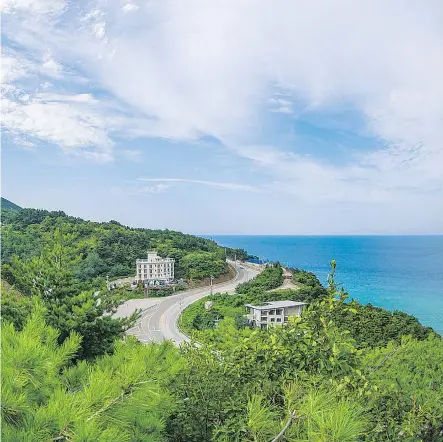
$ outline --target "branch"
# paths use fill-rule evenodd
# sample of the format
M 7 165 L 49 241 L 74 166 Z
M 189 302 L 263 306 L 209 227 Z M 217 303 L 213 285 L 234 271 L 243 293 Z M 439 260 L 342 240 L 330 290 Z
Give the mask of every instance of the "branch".
M 62 441 L 60 440 L 68 441 L 72 441 L 65 433 L 66 429 L 61 433 L 61 435 L 52 439 L 52 441 Z
M 134 387 L 145 384 L 150 382 L 152 381 L 148 380 L 146 381 L 141 381 L 137 382 L 130 386 L 128 391 L 124 391 L 118 396 L 112 400 L 107 404 L 103 407 L 87 418 L 87 421 L 89 421 L 98 415 L 104 412 L 105 411 L 121 399 L 123 399 L 126 397 L 131 395 L 134 390 Z
M 276 442 L 280 440 L 283 436 L 286 431 L 290 426 L 293 420 L 296 419 L 296 410 L 294 410 L 294 411 L 290 413 L 289 418 L 287 422 L 283 428 L 280 432 L 271 442 Z
M 397 353 L 400 349 L 405 348 L 400 345 L 396 349 L 385 356 L 385 357 L 380 364 L 376 366 L 373 370 L 368 373 L 368 377 L 370 376 L 385 364 L 389 358 L 390 359 L 395 353 Z
M 115 404 L 118 400 L 122 399 L 125 395 L 125 392 L 122 392 L 119 396 L 115 398 L 103 407 L 87 418 L 87 421 L 89 421 L 98 415 L 105 411 L 110 407 Z

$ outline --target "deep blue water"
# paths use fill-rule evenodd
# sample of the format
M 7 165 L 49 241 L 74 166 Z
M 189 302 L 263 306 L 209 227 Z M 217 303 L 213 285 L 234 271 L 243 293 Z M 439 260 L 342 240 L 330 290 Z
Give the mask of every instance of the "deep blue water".
M 416 316 L 422 324 L 430 326 L 440 333 L 443 333 L 443 236 L 236 236 L 214 235 L 213 239 L 223 246 L 243 248 L 249 253 L 271 261 L 280 261 L 283 265 L 300 268 L 314 272 L 318 276 L 322 283 L 326 282 L 330 260 L 335 259 L 337 263 L 337 279 L 353 298 L 364 304 L 369 302 L 377 306 L 392 310 L 400 310 Z

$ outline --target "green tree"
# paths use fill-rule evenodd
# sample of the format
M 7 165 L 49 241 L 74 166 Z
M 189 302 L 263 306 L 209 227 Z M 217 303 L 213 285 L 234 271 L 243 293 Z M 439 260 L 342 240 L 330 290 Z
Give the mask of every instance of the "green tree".
M 10 323 L 2 326 L 2 439 L 9 441 L 66 440 L 73 441 L 166 441 L 165 422 L 176 408 L 176 404 L 167 387 L 183 366 L 183 362 L 171 344 L 143 346 L 131 340 L 117 345 L 114 354 L 100 358 L 94 363 L 83 362 L 72 366 L 72 358 L 79 348 L 81 337 L 73 331 L 61 346 L 58 342 L 58 331 L 45 324 L 42 308 L 37 306 L 22 331 L 17 331 Z
M 74 330 L 81 334 L 83 339 L 78 356 L 80 358 L 91 358 L 112 351 L 115 339 L 120 337 L 124 327 L 131 321 L 127 320 L 117 320 L 103 314 L 113 308 L 112 303 L 103 302 L 99 304 L 92 291 L 81 291 L 81 286 L 70 269 L 68 259 L 59 254 L 63 252 L 59 249 L 55 252 L 47 248 L 39 258 L 23 261 L 16 257 L 12 260 L 12 264 L 8 268 L 14 285 L 27 297 L 36 297 L 42 300 L 46 308 L 48 323 L 60 331 L 59 339 L 61 343 Z M 12 300 L 3 303 L 12 309 Z
M 368 377 L 377 387 L 376 393 L 370 397 L 369 405 L 372 427 L 365 440 L 372 441 L 385 441 L 396 440 L 434 442 L 443 442 L 443 340 L 438 336 L 432 333 L 426 340 L 418 341 L 407 337 L 403 338 L 401 344 L 391 342 L 387 347 L 374 349 L 368 352 L 364 360 L 364 365 Z

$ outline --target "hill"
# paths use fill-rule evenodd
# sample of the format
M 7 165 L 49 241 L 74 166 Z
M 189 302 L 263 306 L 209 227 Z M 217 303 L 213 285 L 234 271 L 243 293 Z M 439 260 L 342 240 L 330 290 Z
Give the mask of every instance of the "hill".
M 224 249 L 212 241 L 167 230 L 134 229 L 115 222 L 96 223 L 68 216 L 64 212 L 24 209 L 18 212 L 6 211 L 2 226 L 2 276 L 9 284 L 2 284 L 1 310 L 2 358 L 2 440 L 169 441 L 300 441 L 381 442 L 402 441 L 443 442 L 443 340 L 430 331 L 422 331 L 408 318 L 349 302 L 345 290 L 336 288 L 334 260 L 326 289 L 314 275 L 299 269 L 290 269 L 300 289 L 268 292 L 283 283 L 283 273 L 279 263 L 269 267 L 257 278 L 239 286 L 235 296 L 214 293 L 209 311 L 202 302 L 189 306 L 188 325 L 196 330 L 200 345 L 185 345 L 177 349 L 170 342 L 141 344 L 121 333 L 133 324 L 131 319 L 115 319 L 111 315 L 118 302 L 104 284 L 104 275 L 129 271 L 133 272 L 134 259 L 150 248 L 177 258 L 177 270 L 193 278 L 215 271 L 234 251 Z M 245 303 L 269 301 L 277 296 L 281 299 L 302 299 L 310 302 L 300 318 L 291 318 L 285 327 L 249 328 L 242 321 Z
M 134 275 L 136 259 L 145 257 L 148 249 L 156 250 L 161 256 L 168 256 L 176 259 L 175 278 L 200 280 L 210 276 L 218 277 L 228 272 L 226 258 L 232 257 L 236 254 L 239 259 L 246 259 L 247 253 L 243 250 L 220 247 L 215 241 L 166 229 L 160 230 L 127 227 L 115 221 L 97 223 L 70 216 L 61 211 L 49 211 L 37 209 L 23 209 L 17 212 L 8 211 L 3 218 L 1 231 L 2 235 L 2 243 L 1 258 L 4 265 L 10 265 L 14 254 L 24 260 L 29 260 L 35 257 L 39 257 L 44 249 L 55 243 L 62 247 L 66 256 L 75 256 L 70 266 L 77 280 L 84 284 L 96 286 L 100 279 Z
M 5 198 L 1 197 L 1 208 L 4 209 L 15 211 L 19 211 L 23 209 L 19 206 L 10 201 Z

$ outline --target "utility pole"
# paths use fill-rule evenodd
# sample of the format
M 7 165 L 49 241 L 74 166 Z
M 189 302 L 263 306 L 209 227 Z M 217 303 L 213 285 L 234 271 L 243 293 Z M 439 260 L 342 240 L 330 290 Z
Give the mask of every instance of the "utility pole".
M 210 295 L 213 295 L 213 280 L 214 278 L 212 274 L 210 277 Z
M 106 278 L 106 283 L 108 291 L 110 290 L 109 281 L 109 275 L 107 275 Z

